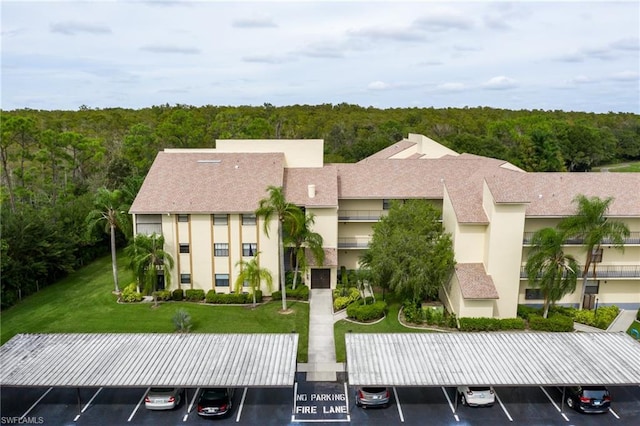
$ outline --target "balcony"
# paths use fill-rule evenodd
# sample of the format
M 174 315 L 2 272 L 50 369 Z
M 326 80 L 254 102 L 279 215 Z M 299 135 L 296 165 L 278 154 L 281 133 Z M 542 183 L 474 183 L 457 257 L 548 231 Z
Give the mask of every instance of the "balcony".
M 349 221 L 356 222 L 377 222 L 381 216 L 388 214 L 388 211 L 384 210 L 338 210 L 338 221 L 345 222 Z
M 624 239 L 624 245 L 640 245 L 640 232 L 631 232 L 629 236 Z M 534 234 L 534 232 L 525 232 L 523 236 L 523 245 L 527 246 L 531 245 L 531 241 Z M 583 245 L 584 241 L 582 238 L 573 238 L 565 240 L 565 245 Z M 604 239 L 601 245 L 611 245 L 614 243 L 609 239 Z
M 348 237 L 338 238 L 338 249 L 367 249 L 372 238 L 368 236 L 360 236 L 358 237 Z
M 599 279 L 626 278 L 640 278 L 640 265 L 598 265 L 596 271 L 596 278 Z M 528 278 L 525 266 L 521 266 L 520 277 L 522 279 Z M 580 264 L 579 269 L 578 277 L 583 279 L 583 273 L 584 266 Z M 591 267 L 587 275 L 588 278 L 593 278 L 593 270 Z

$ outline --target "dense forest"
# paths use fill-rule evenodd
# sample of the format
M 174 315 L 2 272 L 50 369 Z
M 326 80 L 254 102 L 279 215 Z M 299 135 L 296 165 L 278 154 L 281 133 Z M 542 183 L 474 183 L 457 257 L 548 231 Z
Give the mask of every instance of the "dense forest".
M 87 227 L 87 217 L 96 207 L 98 188 L 124 193 L 123 205 L 131 203 L 157 152 L 168 147 L 190 148 L 215 147 L 215 139 L 291 138 L 300 139 L 325 139 L 325 162 L 355 162 L 414 133 L 423 134 L 457 151 L 504 159 L 528 171 L 588 171 L 595 166 L 614 161 L 640 159 L 640 115 L 628 113 L 603 114 L 555 111 L 517 111 L 486 108 L 410 108 L 380 109 L 347 104 L 301 105 L 278 107 L 268 104 L 261 106 L 194 106 L 168 104 L 141 109 L 93 109 L 83 106 L 77 111 L 14 110 L 0 112 L 1 222 L 1 305 L 4 309 L 109 250 L 108 234 Z M 121 232 L 117 237 L 120 247 L 127 241 Z

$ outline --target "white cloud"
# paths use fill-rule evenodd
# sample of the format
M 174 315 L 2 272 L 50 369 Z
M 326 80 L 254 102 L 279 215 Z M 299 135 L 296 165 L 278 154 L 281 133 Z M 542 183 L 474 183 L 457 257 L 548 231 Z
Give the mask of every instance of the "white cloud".
M 483 83 L 482 86 L 483 88 L 493 90 L 502 90 L 511 89 L 516 87 L 516 82 L 514 79 L 504 76 L 496 76 Z
M 373 90 L 385 90 L 390 89 L 391 85 L 382 81 L 372 81 L 374 82 L 369 83 L 367 87 L 368 89 Z
M 448 82 L 446 83 L 438 84 L 437 89 L 443 91 L 448 91 L 452 92 L 465 90 L 466 86 L 462 83 L 456 82 Z
M 184 54 L 191 55 L 200 53 L 200 49 L 193 47 L 186 47 L 167 45 L 147 45 L 140 47 L 140 50 L 153 53 L 168 54 Z
M 105 24 L 91 23 L 71 21 L 64 22 L 57 22 L 50 25 L 50 32 L 66 35 L 89 34 L 108 34 L 112 33 L 111 29 Z
M 638 82 L 640 78 L 640 75 L 638 71 L 637 71 L 625 70 L 627 71 L 618 72 L 611 75 L 610 77 L 612 80 L 623 81 L 633 81 Z

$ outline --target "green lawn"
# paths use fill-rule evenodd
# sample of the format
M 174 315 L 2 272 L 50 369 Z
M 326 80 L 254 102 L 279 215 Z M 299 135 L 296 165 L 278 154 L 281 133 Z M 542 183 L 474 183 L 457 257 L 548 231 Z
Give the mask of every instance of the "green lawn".
M 169 302 L 161 304 L 158 308 L 152 308 L 150 303 L 128 304 L 118 304 L 113 294 L 110 255 L 94 262 L 63 280 L 27 298 L 17 305 L 1 313 L 1 345 L 18 333 L 91 333 L 114 332 L 126 333 L 141 332 L 174 332 L 172 317 L 178 308 L 183 308 L 192 316 L 192 333 L 289 333 L 295 330 L 299 335 L 298 362 L 307 361 L 309 303 L 289 301 L 288 306 L 293 312 L 285 315 L 279 313 L 281 302 L 270 302 L 253 309 L 249 307 L 210 305 L 185 302 Z M 131 274 L 120 263 L 119 268 L 120 288 L 131 282 Z
M 398 314 L 401 307 L 401 303 L 392 299 L 388 299 L 389 307 L 386 317 L 381 321 L 377 323 L 368 325 L 362 324 L 358 324 L 345 320 L 338 321 L 334 325 L 334 332 L 336 352 L 336 358 L 337 362 L 345 362 L 346 358 L 346 346 L 344 337 L 347 332 L 360 333 L 400 333 L 423 332 L 433 332 L 429 330 L 409 328 L 402 325 L 398 320 Z M 381 300 L 381 296 L 376 296 L 377 300 Z
M 632 334 L 631 331 L 633 329 L 638 330 L 636 331 L 640 332 L 640 321 L 635 320 L 630 326 L 627 331 L 627 335 L 628 334 L 637 339 L 637 335 Z
M 592 171 L 599 171 L 603 168 L 607 168 L 611 172 L 640 172 L 640 162 L 632 162 L 630 163 L 624 163 L 618 164 L 604 165 L 596 168 Z

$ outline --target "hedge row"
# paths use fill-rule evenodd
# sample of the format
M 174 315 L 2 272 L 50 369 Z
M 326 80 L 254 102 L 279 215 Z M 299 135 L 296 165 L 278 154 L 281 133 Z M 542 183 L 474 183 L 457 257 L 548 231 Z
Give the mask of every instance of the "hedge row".
M 347 308 L 347 316 L 358 321 L 365 322 L 383 318 L 387 309 L 387 305 L 385 301 L 376 301 L 365 305 L 363 300 L 362 299 L 350 304 Z
M 464 317 L 459 318 L 460 330 L 463 331 L 487 331 L 510 330 L 525 330 L 525 321 L 521 318 L 507 318 L 503 319 L 478 317 Z
M 250 293 L 216 293 L 215 290 L 209 290 L 206 295 L 205 301 L 208 303 L 219 304 L 242 304 L 253 303 L 253 295 Z M 263 295 L 261 290 L 256 290 L 256 302 L 258 303 L 262 302 Z
M 286 295 L 287 299 L 305 300 L 309 300 L 309 287 L 305 285 L 298 285 L 295 290 L 290 289 L 292 288 L 287 288 Z M 276 291 L 271 293 L 272 300 L 282 300 L 282 291 Z
M 550 316 L 547 318 L 543 318 L 542 316 L 534 315 L 529 316 L 529 328 L 532 330 L 554 332 L 568 332 L 574 330 L 574 321 L 572 317 L 556 314 Z

